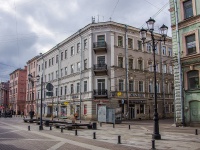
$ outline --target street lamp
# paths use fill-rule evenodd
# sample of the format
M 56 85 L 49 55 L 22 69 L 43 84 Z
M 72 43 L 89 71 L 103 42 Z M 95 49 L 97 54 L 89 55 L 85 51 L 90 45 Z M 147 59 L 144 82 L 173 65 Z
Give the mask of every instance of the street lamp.
M 151 18 L 147 21 L 146 21 L 148 29 L 146 30 L 142 28 L 140 31 L 141 40 L 143 41 L 143 45 L 144 44 L 146 39 L 147 33 L 147 31 L 149 31 L 151 35 L 151 40 L 146 42 L 146 43 L 150 43 L 153 49 L 153 59 L 154 65 L 153 63 L 154 71 L 154 119 L 153 117 L 154 123 L 154 130 L 152 135 L 152 139 L 161 139 L 161 136 L 159 132 L 159 121 L 157 109 L 157 90 L 156 81 L 157 83 L 156 76 L 156 65 L 155 56 L 156 46 L 159 41 L 164 41 L 165 44 L 165 41 L 167 34 L 168 27 L 163 24 L 160 28 L 161 34 L 161 38 L 159 39 L 155 39 L 154 36 L 154 26 L 155 20 Z
M 43 126 L 42 117 L 42 101 L 43 87 L 43 74 L 41 77 L 41 98 L 40 111 L 40 125 L 39 130 L 43 130 Z M 37 80 L 38 82 L 40 78 L 40 76 L 39 75 L 36 76 Z

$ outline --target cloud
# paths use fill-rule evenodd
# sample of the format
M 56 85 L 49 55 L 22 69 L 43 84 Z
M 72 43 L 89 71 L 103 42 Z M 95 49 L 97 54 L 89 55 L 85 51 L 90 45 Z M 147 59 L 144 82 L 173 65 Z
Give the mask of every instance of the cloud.
M 0 73 L 0 79 L 3 78 L 14 70 L 14 68 L 3 65 L 1 63 L 13 66 L 23 68 L 27 61 L 42 52 L 42 53 L 47 51 L 66 38 L 91 22 L 91 17 L 95 16 L 96 21 L 108 21 L 111 19 L 116 22 L 122 23 L 139 28 L 151 17 L 155 15 L 169 0 L 164 0 L 160 1 L 156 0 L 100 0 L 96 1 L 92 0 L 42 0 L 7 0 L 5 1 L 0 1 L 0 62 L 0 67 L 6 70 L 4 73 Z M 156 26 L 160 26 L 164 23 L 170 28 L 170 14 L 168 11 L 169 5 L 155 17 L 156 22 Z M 170 36 L 171 32 L 169 32 Z

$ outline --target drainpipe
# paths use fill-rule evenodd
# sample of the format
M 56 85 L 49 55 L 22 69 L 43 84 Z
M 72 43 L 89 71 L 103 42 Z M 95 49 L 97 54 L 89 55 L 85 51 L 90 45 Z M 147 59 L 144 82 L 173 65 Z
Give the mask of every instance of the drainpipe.
M 79 86 L 80 90 L 80 106 L 79 110 L 80 108 L 79 113 L 79 118 L 81 121 L 81 111 L 82 109 L 81 108 L 82 104 L 81 106 L 82 100 L 82 96 L 81 98 L 82 94 L 81 96 L 82 92 L 81 94 L 82 88 L 82 72 L 83 58 L 82 44 L 82 37 L 80 33 L 81 32 L 81 28 L 79 31 L 80 41 L 80 51 L 81 55 L 79 56 L 81 57 L 80 61 L 81 59 L 80 64 L 80 88 Z
M 183 96 L 182 88 L 183 90 L 182 79 L 182 75 L 181 71 L 182 71 L 181 67 L 180 56 L 181 55 L 180 52 L 181 54 L 180 48 L 181 50 L 180 45 L 180 40 L 178 26 L 178 11 L 177 4 L 177 0 L 174 0 L 175 9 L 175 13 L 176 29 L 176 34 L 178 49 L 178 55 L 177 55 L 179 71 L 179 79 L 180 87 L 179 85 L 180 93 L 181 109 L 181 113 L 182 123 L 183 127 L 185 125 L 184 112 L 184 104 L 183 97 L 182 94 Z M 175 94 L 176 96 L 176 91 Z
M 128 85 L 129 87 L 128 82 L 129 84 L 128 77 L 128 73 L 129 69 L 128 71 L 129 68 L 128 64 L 129 66 L 128 61 L 128 45 L 127 30 L 127 25 L 125 25 L 125 62 L 126 68 L 125 66 L 126 70 L 126 83 L 125 81 L 126 85 L 126 90 L 127 104 L 127 112 L 129 112 L 128 114 L 128 119 L 130 119 L 130 115 L 129 114 L 130 114 L 129 110 L 129 94 L 128 96 L 129 90 L 129 89 Z

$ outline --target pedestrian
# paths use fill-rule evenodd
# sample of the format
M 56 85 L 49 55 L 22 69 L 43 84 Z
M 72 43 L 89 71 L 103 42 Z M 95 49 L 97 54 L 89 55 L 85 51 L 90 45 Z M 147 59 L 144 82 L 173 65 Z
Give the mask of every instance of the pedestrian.
M 77 120 L 78 116 L 78 112 L 76 110 L 76 113 L 74 115 L 75 120 Z

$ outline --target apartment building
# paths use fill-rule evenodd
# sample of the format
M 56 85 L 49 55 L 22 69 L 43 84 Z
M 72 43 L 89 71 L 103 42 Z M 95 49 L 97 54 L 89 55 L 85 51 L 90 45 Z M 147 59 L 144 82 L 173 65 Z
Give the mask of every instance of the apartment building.
M 11 74 L 10 72 L 10 77 L 9 94 L 9 102 L 10 110 L 11 110 L 20 116 L 21 112 L 24 112 L 26 100 L 26 90 L 27 70 L 27 66 L 25 66 L 24 69 L 21 69 L 21 68 L 14 70 Z
M 1 82 L 0 85 L 0 110 L 1 112 L 5 112 L 5 110 L 9 108 L 9 81 L 5 82 Z
M 200 82 L 199 84 L 200 68 L 200 38 L 200 0 L 170 0 L 170 6 L 171 18 L 173 37 L 172 39 L 173 43 L 173 50 L 175 58 L 174 71 L 175 86 L 176 120 L 176 125 L 192 125 L 200 123 L 200 98 L 199 100 L 200 94 Z M 179 80 L 181 75 L 183 79 L 183 82 Z M 182 74 L 179 73 L 181 69 Z M 180 62 L 177 62 L 179 58 Z
M 36 89 L 37 81 L 36 77 L 37 73 L 36 70 L 37 72 L 37 60 L 39 57 L 40 56 L 35 56 L 35 57 L 29 60 L 28 59 L 27 66 L 27 73 L 26 77 L 27 82 L 26 87 L 26 105 L 24 113 L 27 115 L 29 115 L 30 110 L 31 112 L 31 107 L 32 109 L 35 113 L 36 115 L 38 111 L 38 99 L 36 99 Z M 31 77 L 29 80 L 29 76 Z
M 43 77 L 43 84 L 44 86 L 42 96 L 45 100 L 43 102 L 43 116 L 50 116 L 52 112 L 56 116 L 62 117 L 63 116 L 71 117 L 76 112 L 80 113 L 82 119 L 87 119 L 98 120 L 97 112 L 101 106 L 106 106 L 110 108 L 121 108 L 124 113 L 129 113 L 131 119 L 149 119 L 153 117 L 154 107 L 153 95 L 154 91 L 153 84 L 154 79 L 153 72 L 153 57 L 151 45 L 147 44 L 143 45 L 140 39 L 139 34 L 140 29 L 134 28 L 136 27 L 127 26 L 127 32 L 125 33 L 125 25 L 110 21 L 109 22 L 91 23 L 81 29 L 42 55 L 37 61 L 37 72 L 40 77 Z M 173 95 L 173 65 L 171 61 L 172 59 L 172 47 L 171 38 L 167 37 L 166 43 L 158 43 L 156 52 L 158 107 L 159 117 L 172 117 L 174 112 Z M 53 96 L 46 96 L 46 86 L 47 82 L 53 84 Z M 37 87 L 37 98 L 41 100 L 41 78 L 40 83 Z M 127 59 L 125 54 L 126 43 L 127 43 L 128 55 Z M 156 38 L 160 38 L 160 34 L 156 34 Z M 126 66 L 128 66 L 128 71 L 125 70 Z M 128 38 L 124 38 L 126 33 Z M 150 39 L 150 35 L 148 35 L 149 41 Z M 126 64 L 126 59 L 128 63 Z

